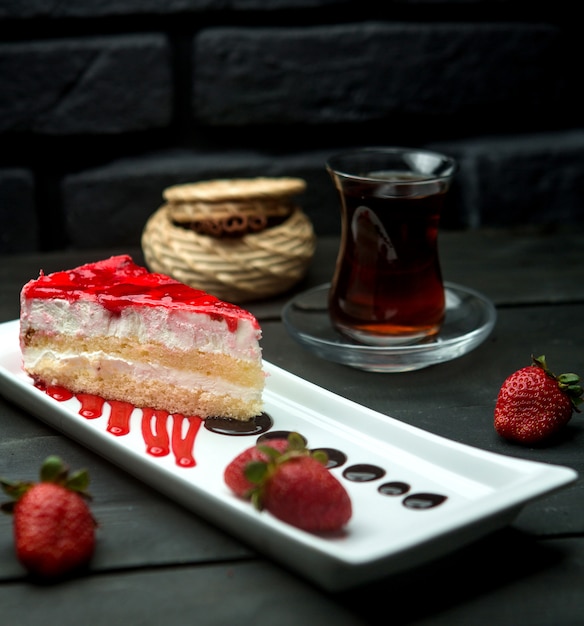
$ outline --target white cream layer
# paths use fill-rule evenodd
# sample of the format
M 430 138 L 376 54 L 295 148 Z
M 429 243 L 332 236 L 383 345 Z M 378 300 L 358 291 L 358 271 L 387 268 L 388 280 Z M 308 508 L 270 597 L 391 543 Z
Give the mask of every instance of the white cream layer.
M 115 359 L 101 351 L 93 352 L 62 352 L 50 350 L 29 349 L 24 354 L 24 367 L 34 369 L 37 362 L 44 358 L 56 360 L 65 367 L 72 368 L 79 367 L 85 370 L 92 367 L 96 375 L 107 377 L 128 373 L 138 382 L 143 381 L 147 382 L 154 379 L 163 384 L 167 384 L 188 389 L 204 388 L 206 392 L 215 395 L 222 396 L 226 395 L 248 401 L 255 401 L 258 397 L 258 390 L 234 384 L 217 377 L 206 376 L 195 372 L 176 369 L 150 363 Z
M 113 314 L 96 303 L 84 301 L 71 302 L 64 300 L 36 299 L 21 302 L 21 329 L 39 328 L 48 333 L 93 337 L 106 335 L 121 338 L 137 338 L 140 343 L 160 343 L 171 349 L 188 351 L 194 349 L 208 353 L 225 353 L 235 358 L 255 362 L 261 358 L 261 351 L 258 344 L 262 333 L 249 319 L 240 319 L 235 330 L 231 331 L 224 319 L 215 319 L 203 313 L 194 313 L 158 307 L 124 307 L 119 315 Z

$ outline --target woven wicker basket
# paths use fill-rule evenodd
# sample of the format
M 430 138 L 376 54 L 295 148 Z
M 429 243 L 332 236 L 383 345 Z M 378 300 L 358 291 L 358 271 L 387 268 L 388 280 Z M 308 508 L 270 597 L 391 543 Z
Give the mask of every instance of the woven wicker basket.
M 198 234 L 192 230 L 174 224 L 169 217 L 169 206 L 165 203 L 147 221 L 142 236 L 142 247 L 147 265 L 153 271 L 166 274 L 195 288 L 204 290 L 221 299 L 236 303 L 241 303 L 270 297 L 287 291 L 304 276 L 314 255 L 316 239 L 311 222 L 301 209 L 296 207 L 283 223 L 261 231 L 234 238 L 218 238 Z

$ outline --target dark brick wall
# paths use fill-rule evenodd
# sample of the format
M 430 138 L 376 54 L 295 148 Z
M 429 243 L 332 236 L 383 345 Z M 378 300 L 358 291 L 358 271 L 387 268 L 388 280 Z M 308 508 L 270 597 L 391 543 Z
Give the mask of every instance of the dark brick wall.
M 525 3 L 512 0 L 460 0 L 452 2 L 407 0 L 382 3 L 320 0 L 84 0 L 65 2 L 38 0 L 4 0 L 0 2 L 0 232 L 0 253 L 87 247 L 137 246 L 147 217 L 161 204 L 163 189 L 168 185 L 217 177 L 294 175 L 307 179 L 309 189 L 301 201 L 320 235 L 339 232 L 337 198 L 323 165 L 328 155 L 341 148 L 366 145 L 405 145 L 437 148 L 455 156 L 461 165 L 443 222 L 443 228 L 553 226 L 584 223 L 584 150 L 583 97 L 576 78 L 581 74 L 580 32 L 576 16 L 560 2 L 552 18 L 548 7 L 531 7 L 526 18 Z

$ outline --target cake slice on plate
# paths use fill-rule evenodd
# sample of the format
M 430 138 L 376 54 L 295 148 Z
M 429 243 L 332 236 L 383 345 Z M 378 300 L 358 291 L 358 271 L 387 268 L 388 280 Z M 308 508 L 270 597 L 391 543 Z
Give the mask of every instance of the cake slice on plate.
M 152 273 L 137 264 L 128 255 L 120 255 L 65 271 L 44 275 L 27 283 L 21 291 L 20 340 L 24 370 L 38 383 L 48 386 L 62 386 L 75 393 L 91 393 L 109 400 L 126 401 L 138 407 L 148 407 L 191 416 L 233 418 L 239 420 L 251 419 L 262 411 L 262 394 L 265 380 L 260 349 L 261 330 L 257 320 L 250 312 L 162 274 Z

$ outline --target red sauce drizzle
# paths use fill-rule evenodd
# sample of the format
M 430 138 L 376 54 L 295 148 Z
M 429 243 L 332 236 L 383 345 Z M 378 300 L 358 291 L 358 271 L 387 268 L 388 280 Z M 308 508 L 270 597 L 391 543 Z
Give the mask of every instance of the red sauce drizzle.
M 125 402 L 111 400 L 109 403 L 111 407 L 111 411 L 107 427 L 108 432 L 117 436 L 122 436 L 128 434 L 130 431 L 130 418 L 134 408 L 132 404 Z
M 104 403 L 105 403 L 104 399 L 92 394 L 80 393 L 75 395 L 81 404 L 79 414 L 87 419 L 94 419 L 102 416 Z
M 143 438 L 146 445 L 147 452 L 153 456 L 159 457 L 168 455 L 170 449 L 169 444 L 169 437 L 166 425 L 169 414 L 165 411 L 144 408 L 142 409 L 143 415 L 141 425 Z M 153 420 L 154 422 L 154 431 L 153 428 Z
M 52 386 L 44 387 L 39 384 L 35 384 L 36 387 L 44 391 L 52 398 L 60 402 L 69 400 L 73 398 L 73 394 L 68 390 L 63 387 L 57 386 Z
M 167 456 L 172 449 L 177 465 L 181 467 L 194 467 L 196 463 L 194 452 L 195 441 L 203 420 L 197 416 L 185 416 L 181 414 L 170 415 L 167 411 L 142 408 L 141 430 L 147 453 L 156 457 Z M 75 394 L 60 386 L 50 386 L 46 387 L 41 383 L 35 383 L 35 387 L 44 392 L 56 401 L 63 402 L 70 400 L 75 397 L 80 403 L 79 415 L 87 419 L 95 419 L 103 416 L 103 410 L 106 400 L 96 395 L 83 393 Z M 130 431 L 130 419 L 135 407 L 130 403 L 112 400 L 107 401 L 111 408 L 107 424 L 107 431 L 115 436 L 127 435 Z M 169 436 L 169 421 L 172 417 L 172 430 Z
M 193 416 L 186 417 L 180 414 L 173 414 L 172 447 L 175 457 L 177 465 L 184 467 L 194 467 L 196 464 L 193 454 L 195 439 L 203 420 L 199 417 Z M 183 438 L 184 421 L 188 421 L 187 432 Z

